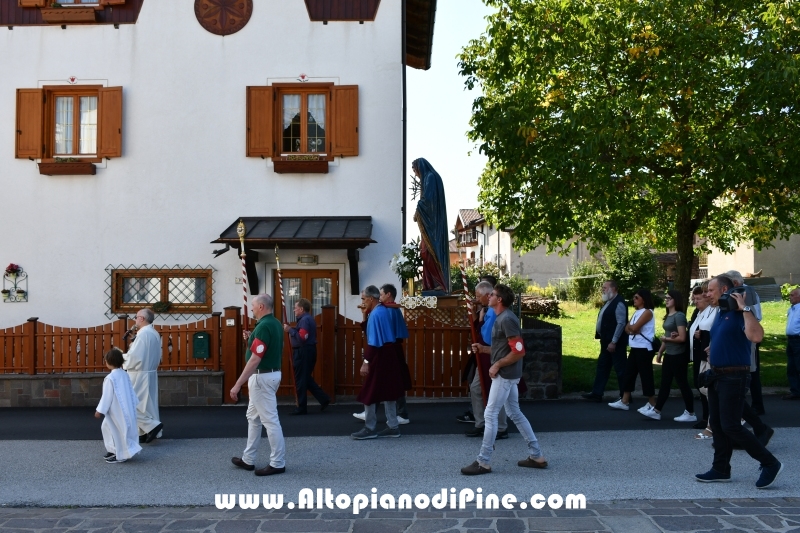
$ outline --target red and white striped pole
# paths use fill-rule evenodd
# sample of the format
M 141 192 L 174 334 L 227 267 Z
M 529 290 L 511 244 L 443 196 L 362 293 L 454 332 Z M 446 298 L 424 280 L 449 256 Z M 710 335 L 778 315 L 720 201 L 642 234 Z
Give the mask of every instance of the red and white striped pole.
M 246 270 L 246 257 L 244 241 L 246 228 L 241 218 L 237 228 L 237 233 L 240 239 L 241 247 L 242 280 L 243 290 L 243 329 L 248 330 L 248 303 L 247 288 L 248 286 Z

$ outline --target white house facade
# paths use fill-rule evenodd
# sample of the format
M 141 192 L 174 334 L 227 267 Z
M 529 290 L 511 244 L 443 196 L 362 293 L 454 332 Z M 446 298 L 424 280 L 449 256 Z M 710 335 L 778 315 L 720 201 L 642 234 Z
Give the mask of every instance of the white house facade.
M 156 306 L 162 322 L 179 322 L 243 303 L 242 277 L 249 279 L 249 294 L 276 292 L 276 244 L 278 248 L 288 309 L 299 296 L 311 299 L 317 313 L 322 305 L 335 304 L 343 315 L 357 319 L 360 287 L 397 281 L 388 264 L 403 242 L 404 154 L 404 71 L 407 65 L 428 68 L 435 1 L 392 0 L 357 2 L 330 0 L 109 0 L 62 2 L 58 9 L 37 0 L 0 0 L 0 169 L 3 196 L 0 269 L 13 262 L 23 271 L 4 276 L 4 301 L 0 301 L 0 327 L 14 326 L 34 316 L 47 323 L 70 327 L 92 326 L 142 307 Z M 236 225 L 245 222 L 246 276 L 243 271 Z

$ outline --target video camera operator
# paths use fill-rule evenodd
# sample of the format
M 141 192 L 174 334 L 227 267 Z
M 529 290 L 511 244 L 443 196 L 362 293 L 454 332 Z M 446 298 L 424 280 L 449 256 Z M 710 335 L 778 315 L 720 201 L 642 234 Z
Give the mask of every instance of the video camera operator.
M 717 276 L 709 282 L 710 305 L 719 307 L 719 312 L 710 331 L 711 340 L 709 358 L 711 370 L 704 376 L 708 390 L 710 421 L 714 442 L 714 458 L 711 470 L 703 474 L 696 474 L 696 480 L 703 482 L 728 482 L 731 478 L 731 459 L 734 442 L 738 444 L 753 458 L 761 463 L 761 474 L 756 484 L 756 488 L 765 488 L 771 485 L 783 469 L 782 463 L 776 459 L 752 433 L 741 425 L 745 397 L 750 381 L 751 343 L 760 343 L 765 332 L 749 306 L 745 305 L 745 296 L 743 288 L 734 289 L 734 283 L 727 276 Z

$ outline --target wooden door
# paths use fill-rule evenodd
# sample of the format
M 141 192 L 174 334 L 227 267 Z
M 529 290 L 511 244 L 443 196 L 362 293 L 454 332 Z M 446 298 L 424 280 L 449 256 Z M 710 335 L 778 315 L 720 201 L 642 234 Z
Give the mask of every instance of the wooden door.
M 311 302 L 311 313 L 317 324 L 317 363 L 313 374 L 315 381 L 322 386 L 325 381 L 323 377 L 323 368 L 326 364 L 326 358 L 332 358 L 334 354 L 324 354 L 319 350 L 322 345 L 320 322 L 323 305 L 333 305 L 338 307 L 339 285 L 339 270 L 314 270 L 304 269 L 302 270 L 281 270 L 283 302 L 286 310 L 288 324 L 294 326 L 295 322 L 293 309 L 296 302 L 301 298 L 305 298 Z M 294 377 L 290 370 L 292 351 L 287 335 L 284 344 L 282 366 L 285 376 L 278 392 L 278 396 L 294 396 Z M 277 271 L 273 270 L 273 293 L 275 297 L 275 316 L 283 323 L 283 310 L 281 306 L 280 288 L 277 279 Z M 334 390 L 325 390 L 329 395 L 334 396 Z

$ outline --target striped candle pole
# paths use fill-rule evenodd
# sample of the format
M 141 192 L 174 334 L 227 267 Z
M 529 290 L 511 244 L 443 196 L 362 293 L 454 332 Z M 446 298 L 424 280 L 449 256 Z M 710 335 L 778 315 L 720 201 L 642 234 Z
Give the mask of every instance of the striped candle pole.
M 244 241 L 245 233 L 245 226 L 241 218 L 239 223 L 237 226 L 237 233 L 240 239 L 241 247 L 242 280 L 243 290 L 243 329 L 248 330 L 248 303 L 247 288 L 248 286 L 246 270 L 246 257 Z

